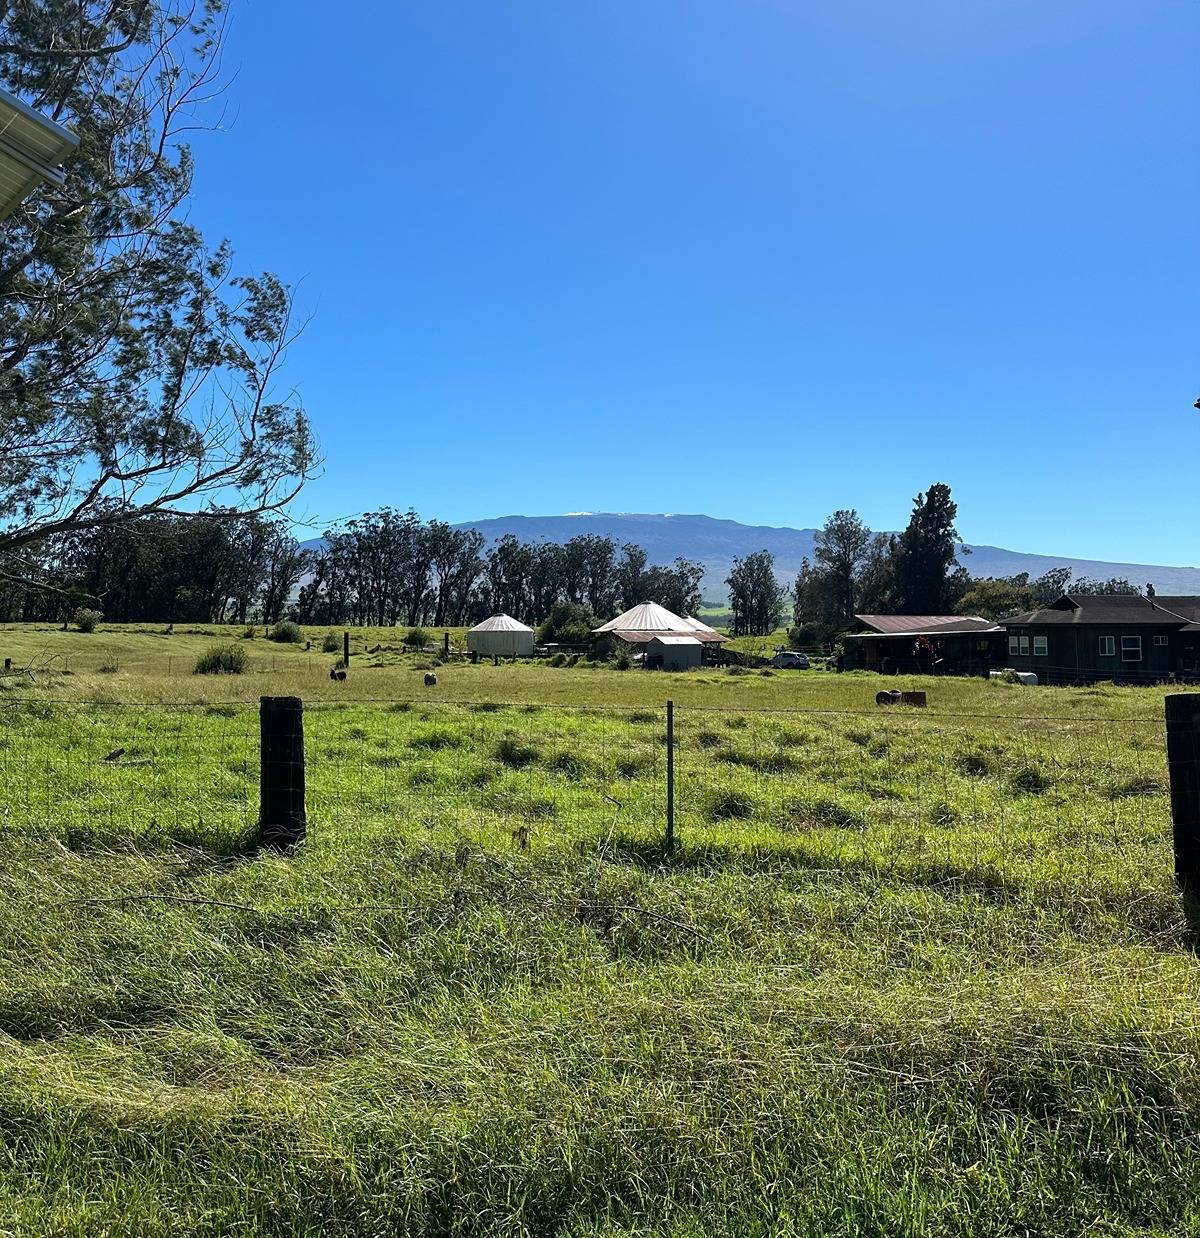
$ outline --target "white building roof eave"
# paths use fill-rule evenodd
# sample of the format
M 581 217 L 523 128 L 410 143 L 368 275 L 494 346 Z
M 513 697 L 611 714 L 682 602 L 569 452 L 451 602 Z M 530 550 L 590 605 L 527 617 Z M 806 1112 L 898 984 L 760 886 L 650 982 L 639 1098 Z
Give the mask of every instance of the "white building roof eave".
M 0 219 L 6 218 L 42 181 L 60 188 L 65 180 L 65 172 L 61 166 L 78 146 L 79 138 L 67 129 L 37 112 L 15 96 L 0 87 Z

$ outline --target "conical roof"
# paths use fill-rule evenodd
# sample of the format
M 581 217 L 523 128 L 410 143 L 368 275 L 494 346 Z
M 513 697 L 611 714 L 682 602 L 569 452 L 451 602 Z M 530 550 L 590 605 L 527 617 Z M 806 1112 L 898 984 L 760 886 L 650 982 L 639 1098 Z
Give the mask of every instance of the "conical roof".
M 499 631 L 530 632 L 534 630 L 505 613 L 499 613 L 486 619 L 468 630 L 472 632 L 492 632 Z
M 695 631 L 714 635 L 718 635 L 716 630 L 693 616 L 685 616 L 684 621 L 687 627 Z
M 655 632 L 670 632 L 685 634 L 692 630 L 684 619 L 655 602 L 645 602 L 635 606 L 594 630 L 597 633 L 620 631 Z

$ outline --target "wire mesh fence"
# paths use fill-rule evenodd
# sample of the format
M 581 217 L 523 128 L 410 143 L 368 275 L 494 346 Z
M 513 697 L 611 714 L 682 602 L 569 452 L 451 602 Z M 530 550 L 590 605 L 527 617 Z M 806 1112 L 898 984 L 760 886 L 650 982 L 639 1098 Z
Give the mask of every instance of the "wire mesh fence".
M 842 711 L 675 708 L 671 756 L 675 840 L 694 857 L 737 853 L 744 861 L 900 873 L 927 882 L 963 882 L 995 892 L 1085 886 L 1101 899 L 1170 882 L 1171 818 L 1162 722 L 1130 718 L 974 717 L 919 710 Z M 343 835 L 428 839 L 449 845 L 464 839 L 489 848 L 606 847 L 653 861 L 666 853 L 668 744 L 663 710 L 489 704 L 375 703 L 309 705 L 304 717 L 309 844 L 335 846 Z M 242 703 L 185 705 L 73 704 L 8 698 L 0 708 L 0 829 L 46 833 L 76 847 L 179 843 L 234 854 L 255 840 L 259 805 L 258 706 Z

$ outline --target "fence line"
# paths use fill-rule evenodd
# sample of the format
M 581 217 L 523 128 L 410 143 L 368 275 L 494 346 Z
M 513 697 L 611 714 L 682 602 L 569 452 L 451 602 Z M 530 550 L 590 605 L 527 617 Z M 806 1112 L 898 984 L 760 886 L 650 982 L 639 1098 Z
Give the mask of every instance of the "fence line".
M 451 847 L 464 840 L 488 849 L 550 847 L 612 851 L 638 863 L 666 863 L 675 847 L 692 856 L 876 874 L 964 885 L 1006 897 L 1022 890 L 1091 889 L 1096 897 L 1170 888 L 1172 831 L 1164 723 L 1145 719 L 961 715 L 919 710 L 765 710 L 673 706 L 669 736 L 665 711 L 634 707 L 321 701 L 305 710 L 304 760 L 292 776 L 306 785 L 309 845 L 340 847 L 408 838 Z M 0 703 L 0 829 L 13 835 L 44 833 L 80 847 L 181 844 L 227 853 L 243 851 L 261 835 L 259 707 L 249 703 L 67 703 L 5 696 Z M 1200 741 L 1193 729 L 1183 741 L 1195 758 Z

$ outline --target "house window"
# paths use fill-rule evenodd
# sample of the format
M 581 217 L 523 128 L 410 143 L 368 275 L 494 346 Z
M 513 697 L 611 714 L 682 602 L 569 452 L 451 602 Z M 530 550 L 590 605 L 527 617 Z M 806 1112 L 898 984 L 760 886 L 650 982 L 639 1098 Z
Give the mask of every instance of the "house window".
M 1017 656 L 1019 652 L 1018 636 L 1015 634 L 1010 634 L 1008 638 L 1008 647 L 1010 656 Z
M 1048 655 L 1048 638 L 1044 635 L 1035 635 L 1033 638 L 1033 653 L 1035 657 L 1044 657 Z
M 1166 647 L 1169 643 L 1169 639 L 1168 635 L 1162 634 L 1156 634 L 1154 637 L 1154 645 L 1157 647 Z
M 1121 636 L 1121 656 L 1123 662 L 1137 662 L 1142 660 L 1142 636 Z
M 1115 656 L 1115 637 L 1111 636 L 1100 636 L 1098 639 L 1098 650 L 1099 656 L 1106 657 L 1110 657 Z
M 1030 653 L 1030 639 L 1028 635 L 1021 634 L 1019 638 L 1020 656 L 1027 657 Z

